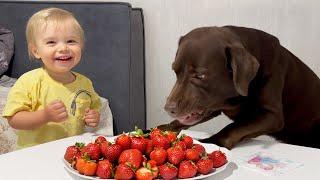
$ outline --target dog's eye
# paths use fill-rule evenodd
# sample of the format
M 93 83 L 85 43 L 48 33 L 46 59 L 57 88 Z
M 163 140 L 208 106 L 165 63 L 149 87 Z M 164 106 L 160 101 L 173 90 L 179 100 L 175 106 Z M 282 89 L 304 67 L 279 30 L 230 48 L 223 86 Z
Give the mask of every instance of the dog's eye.
M 203 80 L 207 77 L 206 76 L 205 74 L 197 74 L 196 73 L 195 78 L 202 80 Z
M 190 82 L 194 85 L 199 86 L 197 87 L 202 87 L 206 84 L 204 80 L 208 77 L 204 74 L 194 74 L 190 80 Z

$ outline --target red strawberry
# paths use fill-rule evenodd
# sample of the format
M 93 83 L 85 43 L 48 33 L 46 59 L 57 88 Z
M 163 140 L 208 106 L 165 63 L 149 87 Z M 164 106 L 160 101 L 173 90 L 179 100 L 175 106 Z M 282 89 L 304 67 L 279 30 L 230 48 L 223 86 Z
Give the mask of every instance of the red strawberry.
M 182 161 L 179 166 L 178 177 L 181 178 L 190 178 L 195 176 L 197 172 L 197 168 L 195 164 L 191 161 Z
M 153 144 L 156 149 L 156 147 L 159 148 L 168 149 L 170 146 L 170 142 L 165 136 L 161 135 L 155 135 L 152 140 Z
M 183 150 L 184 152 L 187 148 L 187 147 L 184 141 L 181 141 L 179 140 L 174 142 L 174 147 L 177 147 Z
M 160 135 L 162 135 L 162 131 L 161 130 L 157 128 L 153 128 L 150 133 L 150 139 L 152 140 L 155 136 Z
M 148 169 L 144 167 L 139 168 L 136 172 L 135 175 L 135 176 L 137 180 L 152 180 L 153 178 L 151 170 Z
M 213 163 L 211 159 L 207 158 L 203 158 L 199 160 L 196 164 L 198 171 L 201 174 L 205 174 L 203 175 L 210 173 L 210 172 L 213 168 Z
M 80 150 L 75 146 L 69 146 L 66 150 L 65 154 L 64 155 L 64 159 L 70 163 L 71 163 L 73 159 L 76 155 L 76 154 L 80 153 Z
M 215 150 L 217 151 L 214 151 L 210 154 L 208 155 L 209 157 L 213 162 L 213 167 L 216 168 L 220 167 L 227 163 L 227 159 L 225 154 L 219 150 Z
M 191 160 L 195 162 L 199 160 L 200 159 L 200 155 L 198 151 L 194 149 L 188 149 L 185 151 L 186 157 L 187 160 Z
M 177 134 L 175 132 L 171 131 L 165 131 L 165 133 L 164 133 L 171 144 L 173 142 L 177 139 Z
M 94 161 L 90 160 L 90 158 L 88 154 L 86 152 L 83 157 L 76 159 L 76 165 L 75 163 L 76 171 L 77 169 L 79 173 L 82 174 L 90 176 L 94 175 L 96 172 L 97 167 L 97 163 Z
M 131 137 L 131 149 L 137 149 L 141 151 L 143 154 L 145 151 L 147 143 L 143 137 Z
M 164 180 L 168 180 L 175 179 L 177 176 L 178 172 L 178 168 L 172 164 L 168 163 L 164 164 L 160 166 L 159 167 L 159 171 L 160 175 Z
M 105 141 L 107 141 L 105 137 L 101 136 L 99 136 L 95 139 L 95 143 L 100 144 Z
M 105 160 L 100 161 L 98 162 L 98 166 L 96 171 L 96 175 L 101 178 L 103 179 L 107 179 L 112 177 L 113 165 L 109 161 L 105 159 Z
M 151 152 L 151 150 L 152 152 L 154 148 L 152 140 L 148 139 L 145 139 L 146 143 L 146 145 L 145 154 L 149 156 Z
M 155 165 L 153 160 L 148 160 L 150 161 L 146 164 L 144 164 L 144 168 L 145 167 L 149 170 L 151 170 L 152 175 L 153 179 L 158 177 L 159 170 L 157 166 Z
M 128 150 L 124 150 L 121 154 L 118 160 L 118 162 L 119 164 L 128 162 L 132 167 L 136 169 L 140 167 L 141 164 L 143 159 L 142 154 L 139 150 L 135 149 L 126 149 Z
M 75 145 L 71 146 L 69 146 L 66 150 L 64 157 L 64 159 L 70 163 L 73 161 L 74 157 L 80 154 L 80 150 L 84 145 L 84 143 L 76 143 Z
M 112 144 L 107 147 L 105 152 L 103 152 L 103 156 L 111 162 L 115 162 L 118 158 L 122 152 L 122 149 L 120 145 L 116 144 Z
M 76 160 L 75 169 L 79 171 L 78 172 L 81 174 L 84 174 L 84 168 L 86 164 L 87 160 L 84 158 L 79 158 L 77 159 Z
M 115 141 L 115 144 L 119 144 L 122 148 L 124 150 L 129 149 L 131 145 L 131 139 L 129 135 L 123 134 L 119 136 L 118 136 Z
M 83 174 L 87 176 L 91 176 L 95 175 L 95 174 L 97 167 L 97 163 L 92 161 L 87 161 L 84 166 L 83 169 Z
M 168 161 L 171 163 L 175 165 L 179 165 L 178 164 L 185 159 L 185 153 L 182 149 L 178 148 L 176 148 L 172 147 L 168 149 L 167 152 Z
M 158 170 L 149 169 L 146 167 L 142 167 L 138 169 L 135 174 L 137 176 L 135 176 L 137 180 L 151 180 L 155 177 L 156 177 L 157 172 L 156 171 Z M 154 167 L 154 169 L 157 169 L 157 167 Z
M 100 147 L 98 144 L 92 143 L 88 143 L 90 144 L 86 144 L 88 145 L 84 147 L 83 152 L 83 153 L 87 153 L 89 155 L 90 159 L 98 161 L 100 157 L 101 154 Z
M 116 179 L 120 179 L 125 180 L 133 179 L 134 175 L 134 171 L 126 164 L 122 163 L 124 164 L 120 164 L 116 167 L 115 174 L 114 178 Z
M 105 158 L 105 156 L 107 149 L 108 146 L 111 145 L 108 141 L 104 141 L 100 143 L 100 149 L 101 153 Z
M 148 163 L 146 167 L 142 167 L 137 170 L 136 173 L 136 179 L 139 180 L 151 180 L 157 177 L 159 171 L 157 166 L 151 167 Z
M 199 152 L 200 155 L 205 155 L 206 153 L 205 149 L 202 145 L 198 144 L 194 144 L 192 148 L 196 150 L 198 152 Z
M 151 167 L 153 167 L 157 166 L 157 162 L 154 160 L 150 160 L 146 163 L 149 163 Z
M 193 145 L 193 140 L 190 136 L 186 135 L 182 135 L 181 138 L 184 143 L 185 141 L 185 143 L 187 147 L 187 148 L 191 148 Z
M 167 158 L 167 151 L 161 148 L 157 148 L 150 153 L 150 158 L 151 160 L 155 160 L 157 165 L 161 165 L 165 163 Z

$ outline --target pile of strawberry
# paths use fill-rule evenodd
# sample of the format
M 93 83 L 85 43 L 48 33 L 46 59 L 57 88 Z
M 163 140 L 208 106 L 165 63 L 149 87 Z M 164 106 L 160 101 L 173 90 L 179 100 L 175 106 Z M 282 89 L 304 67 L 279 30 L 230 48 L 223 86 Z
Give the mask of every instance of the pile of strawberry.
M 178 178 L 190 178 L 200 174 L 204 175 L 212 172 L 217 168 L 223 166 L 227 161 L 226 155 L 219 150 L 207 153 L 201 144 L 194 144 L 193 140 L 190 136 L 184 135 L 178 138 L 176 133 L 168 131 L 164 132 L 156 128 L 147 134 L 144 134 L 141 129 L 137 129 L 134 133 L 120 135 L 116 138 L 114 143 L 108 142 L 105 137 L 101 136 L 97 137 L 94 142 L 86 144 L 80 142 L 68 147 L 63 158 L 70 163 L 72 167 L 82 174 L 90 176 L 97 176 L 106 179 L 111 178 L 120 179 L 124 179 L 151 180 L 157 178 L 161 178 L 166 180 Z

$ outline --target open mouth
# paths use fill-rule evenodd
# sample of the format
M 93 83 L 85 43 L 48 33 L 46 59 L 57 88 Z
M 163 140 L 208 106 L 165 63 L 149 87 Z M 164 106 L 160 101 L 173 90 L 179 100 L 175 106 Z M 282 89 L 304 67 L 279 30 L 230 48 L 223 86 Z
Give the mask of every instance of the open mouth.
M 203 115 L 203 111 L 201 110 L 197 110 L 199 111 L 194 111 L 190 113 L 180 116 L 179 115 L 176 119 L 181 123 L 187 125 L 192 125 L 200 121 L 201 120 L 202 120 Z
M 60 61 L 68 61 L 72 59 L 72 57 L 70 56 L 58 56 L 60 57 L 56 57 L 55 60 Z

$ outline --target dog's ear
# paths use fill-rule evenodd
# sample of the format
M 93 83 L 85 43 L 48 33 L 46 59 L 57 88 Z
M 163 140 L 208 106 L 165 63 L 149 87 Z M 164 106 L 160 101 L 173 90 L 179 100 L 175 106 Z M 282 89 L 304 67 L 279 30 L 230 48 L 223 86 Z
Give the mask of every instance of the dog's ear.
M 248 94 L 248 90 L 249 84 L 254 77 L 255 77 L 257 72 L 259 68 L 259 63 L 256 58 L 249 53 L 245 48 L 239 45 L 228 47 L 225 49 L 226 57 L 226 61 L 227 67 L 229 71 L 232 71 L 235 88 L 239 94 L 243 96 L 247 96 Z

